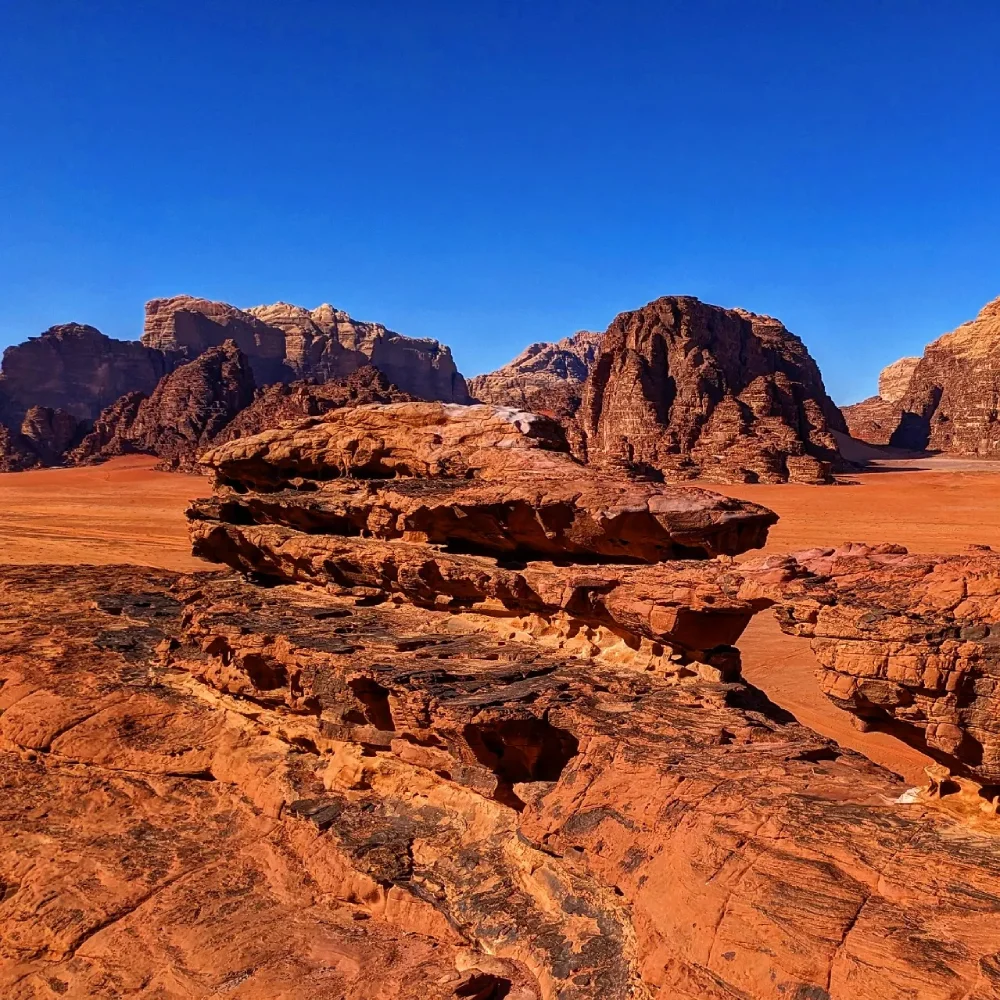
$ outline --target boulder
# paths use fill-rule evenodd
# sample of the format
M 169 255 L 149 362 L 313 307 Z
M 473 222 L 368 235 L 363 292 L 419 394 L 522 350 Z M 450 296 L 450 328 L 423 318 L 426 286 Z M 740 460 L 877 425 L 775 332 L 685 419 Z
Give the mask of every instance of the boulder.
M 802 342 L 774 318 L 707 305 L 692 297 L 663 297 L 638 310 L 618 315 L 604 336 L 599 357 L 593 363 L 578 416 L 587 462 L 597 465 L 621 465 L 670 477 L 691 478 L 698 476 L 728 482 L 827 482 L 839 457 L 833 431 L 847 432 L 842 415 L 827 395 L 818 369 Z

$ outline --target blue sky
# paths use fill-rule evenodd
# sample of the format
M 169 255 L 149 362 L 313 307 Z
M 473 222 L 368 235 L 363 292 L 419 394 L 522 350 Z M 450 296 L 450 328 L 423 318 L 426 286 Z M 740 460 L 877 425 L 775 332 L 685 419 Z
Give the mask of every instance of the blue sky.
M 556 339 L 580 328 L 603 329 L 616 313 L 673 292 L 777 315 L 806 341 L 838 403 L 870 394 L 879 368 L 974 315 L 1000 288 L 1000 59 L 1000 6 L 989 2 L 709 0 L 686 2 L 379 2 L 187 0 L 4 0 L 0 22 L 0 345 L 15 342 L 58 322 L 84 320 L 117 337 L 138 337 L 146 298 L 185 292 L 247 305 L 280 299 L 311 306 L 328 300 L 357 316 L 449 343 L 467 375 L 495 368 L 535 340 Z

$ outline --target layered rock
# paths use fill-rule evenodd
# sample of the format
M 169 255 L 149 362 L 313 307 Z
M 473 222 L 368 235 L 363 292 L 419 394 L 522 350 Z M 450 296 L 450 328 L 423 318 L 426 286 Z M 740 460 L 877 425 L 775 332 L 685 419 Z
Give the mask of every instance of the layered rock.
M 536 343 L 531 345 L 507 365 L 491 373 L 480 375 L 469 380 L 469 392 L 480 402 L 546 414 L 567 423 L 576 413 L 582 398 L 582 389 L 594 361 L 599 354 L 603 334 L 581 331 L 554 343 Z
M 79 419 L 95 420 L 101 411 L 127 392 L 136 391 L 150 393 L 175 363 L 171 355 L 136 342 L 113 340 L 93 327 L 74 323 L 52 327 L 39 336 L 5 349 L 0 376 L 0 418 L 10 427 L 17 426 L 32 406 L 60 409 Z
M 1000 298 L 987 304 L 974 319 L 928 345 L 920 359 L 905 358 L 886 369 L 880 379 L 880 394 L 844 410 L 853 436 L 877 444 L 887 443 L 903 449 L 938 451 L 958 455 L 1000 457 L 1000 343 Z
M 457 371 L 449 349 L 432 340 L 407 338 L 378 324 L 354 321 L 345 313 L 325 304 L 312 311 L 284 303 L 243 310 L 221 303 L 184 296 L 154 300 L 148 302 L 142 343 L 149 347 L 190 358 L 232 339 L 249 359 L 258 385 L 306 379 L 323 381 L 345 378 L 369 363 L 380 369 L 391 383 L 419 398 L 464 403 L 470 398 L 463 378 Z
M 221 444 L 236 438 L 249 436 L 290 423 L 300 422 L 308 417 L 321 416 L 335 409 L 374 403 L 387 403 L 413 401 L 413 397 L 392 385 L 380 370 L 371 365 L 365 365 L 344 379 L 320 383 L 307 381 L 274 384 L 260 389 L 251 404 L 237 414 L 213 439 L 213 444 Z
M 960 556 L 911 555 L 903 547 L 850 545 L 837 549 L 814 550 L 763 564 L 777 574 L 777 583 L 752 591 L 758 595 L 768 591 L 778 599 L 778 619 L 785 632 L 810 638 L 820 667 L 818 676 L 825 695 L 856 716 L 862 725 L 883 728 L 945 762 L 959 772 L 973 775 L 988 784 L 1000 784 L 1000 554 L 978 549 Z
M 916 357 L 904 357 L 883 369 L 878 377 L 878 396 L 885 401 L 892 403 L 898 403 L 908 395 L 913 376 L 922 359 Z
M 254 378 L 246 356 L 231 340 L 221 346 L 209 349 L 190 362 L 181 365 L 162 379 L 149 397 L 136 399 L 136 394 L 128 394 L 101 414 L 94 429 L 71 454 L 71 460 L 77 462 L 91 461 L 133 452 L 157 455 L 170 468 L 192 468 L 198 456 L 233 419 L 253 401 L 255 392 Z
M 663 297 L 634 312 L 622 313 L 609 327 L 585 387 L 579 418 L 587 460 L 594 464 L 619 464 L 672 477 L 701 476 L 729 482 L 826 482 L 839 455 L 832 431 L 847 431 L 842 416 L 825 391 L 818 369 L 801 341 L 773 318 L 707 305 L 691 297 Z
M 896 777 L 808 732 L 746 685 L 691 678 L 683 684 L 582 651 L 555 650 L 523 630 L 497 633 L 487 617 L 290 586 L 259 588 L 225 573 L 186 577 L 132 567 L 0 567 L 0 780 L 9 809 L 1 810 L 0 990 L 13 1000 L 155 992 L 166 997 L 423 998 L 618 1000 L 656 994 L 680 998 L 991 998 L 1000 990 L 1000 842 L 986 817 L 977 826 L 945 810 L 949 794 L 907 796 Z
M 22 471 L 29 468 L 58 464 L 67 450 L 75 446 L 89 429 L 89 422 L 81 420 L 63 410 L 39 406 L 33 406 L 28 409 L 18 429 L 13 429 L 0 425 L 0 471 Z

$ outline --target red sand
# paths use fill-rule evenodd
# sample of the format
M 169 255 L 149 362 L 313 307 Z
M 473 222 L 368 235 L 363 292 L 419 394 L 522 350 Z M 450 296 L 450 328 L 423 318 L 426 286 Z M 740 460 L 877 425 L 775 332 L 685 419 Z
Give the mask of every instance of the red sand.
M 15 563 L 97 563 L 130 562 L 178 570 L 206 569 L 209 564 L 190 556 L 183 511 L 189 499 L 210 492 L 209 480 L 196 476 L 154 472 L 152 458 L 121 458 L 97 467 L 46 470 L 0 475 L 0 560 Z M 915 551 L 958 552 L 972 542 L 1000 547 L 1000 480 L 995 472 L 942 470 L 934 471 L 894 470 L 858 475 L 856 486 L 816 487 L 793 485 L 711 486 L 721 492 L 761 503 L 778 512 L 782 520 L 772 529 L 767 550 L 778 552 L 850 541 L 902 543 Z M 888 736 L 854 731 L 847 716 L 821 696 L 813 678 L 814 664 L 807 642 L 784 636 L 766 613 L 753 622 L 740 642 L 746 676 L 807 725 L 916 781 L 921 780 L 925 757 Z

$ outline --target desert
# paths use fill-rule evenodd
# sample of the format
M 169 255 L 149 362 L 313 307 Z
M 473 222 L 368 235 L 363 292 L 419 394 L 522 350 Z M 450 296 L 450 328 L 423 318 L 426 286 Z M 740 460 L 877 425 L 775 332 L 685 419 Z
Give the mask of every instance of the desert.
M 991 4 L 557 3 L 35 3 L 0 4 L 0 835 L 0 1000 L 1000 1000 L 1000 289 L 996 251 L 1000 7 Z

